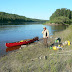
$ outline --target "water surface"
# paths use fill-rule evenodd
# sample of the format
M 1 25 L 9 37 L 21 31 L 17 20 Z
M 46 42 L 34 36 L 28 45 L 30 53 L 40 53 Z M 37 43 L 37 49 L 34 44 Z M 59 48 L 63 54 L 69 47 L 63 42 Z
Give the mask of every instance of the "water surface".
M 46 26 L 49 31 L 50 35 L 53 35 L 55 33 L 53 32 L 60 31 L 66 29 L 66 26 L 60 26 L 62 25 L 58 26 L 51 26 L 39 24 L 28 24 L 30 25 L 26 24 L 28 25 L 0 25 L 0 56 L 5 55 L 3 54 L 8 54 L 4 51 L 6 50 L 5 43 L 9 42 L 7 43 L 11 42 L 20 41 L 20 40 L 29 39 L 33 38 L 37 36 L 40 38 L 42 38 L 42 31 L 44 26 Z

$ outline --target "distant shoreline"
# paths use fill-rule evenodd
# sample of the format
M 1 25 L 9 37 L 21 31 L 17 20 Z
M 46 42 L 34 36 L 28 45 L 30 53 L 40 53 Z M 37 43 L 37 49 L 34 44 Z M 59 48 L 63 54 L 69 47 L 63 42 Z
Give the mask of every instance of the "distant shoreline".
M 54 25 L 52 26 L 57 25 L 70 25 L 68 24 L 61 24 L 51 23 L 47 23 L 43 25 L 49 25 L 51 26 Z
M 0 23 L 0 25 L 20 25 L 31 24 L 42 24 L 44 22 L 13 22 L 11 23 Z

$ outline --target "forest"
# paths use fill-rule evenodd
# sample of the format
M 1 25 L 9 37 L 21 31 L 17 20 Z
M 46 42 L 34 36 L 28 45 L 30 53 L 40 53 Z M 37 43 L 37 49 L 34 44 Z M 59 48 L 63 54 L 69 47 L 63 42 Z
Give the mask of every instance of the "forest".
M 14 24 L 24 24 L 26 22 L 45 22 L 45 20 L 36 19 L 30 18 L 24 17 L 26 16 L 21 16 L 16 14 L 12 14 L 4 12 L 0 12 L 0 25 L 5 25 L 9 24 L 7 25 Z
M 62 24 L 72 24 L 72 11 L 70 9 L 62 8 L 60 9 L 56 9 L 56 10 L 51 16 L 49 21 L 47 22 L 51 23 Z

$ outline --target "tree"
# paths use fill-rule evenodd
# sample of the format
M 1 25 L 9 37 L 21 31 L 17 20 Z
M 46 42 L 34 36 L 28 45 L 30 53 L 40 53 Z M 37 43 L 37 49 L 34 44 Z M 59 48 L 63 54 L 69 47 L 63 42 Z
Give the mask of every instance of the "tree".
M 52 15 L 50 18 L 50 23 L 51 21 L 59 24 L 61 24 L 59 23 L 66 24 L 67 23 L 68 24 L 69 22 L 69 25 L 72 21 L 72 20 L 69 19 L 72 19 L 72 11 L 70 11 L 70 9 L 63 8 L 61 9 L 56 9 L 56 10 Z
M 36 19 L 28 18 L 24 16 L 20 16 L 16 14 L 11 14 L 3 12 L 0 12 L 0 24 L 3 23 L 7 23 L 5 24 L 10 23 L 17 23 L 30 22 L 34 22 L 43 21 L 45 20 Z
M 71 12 L 68 8 L 67 10 L 67 16 L 70 20 L 71 18 Z

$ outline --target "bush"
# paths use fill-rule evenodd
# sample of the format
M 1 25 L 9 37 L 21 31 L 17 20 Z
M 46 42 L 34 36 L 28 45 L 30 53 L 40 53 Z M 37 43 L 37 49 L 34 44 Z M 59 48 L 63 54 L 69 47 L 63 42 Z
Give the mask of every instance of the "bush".
M 60 16 L 61 17 L 57 17 L 51 20 L 52 21 L 54 21 L 54 23 L 61 24 L 70 24 L 71 22 L 69 18 L 68 17 Z

